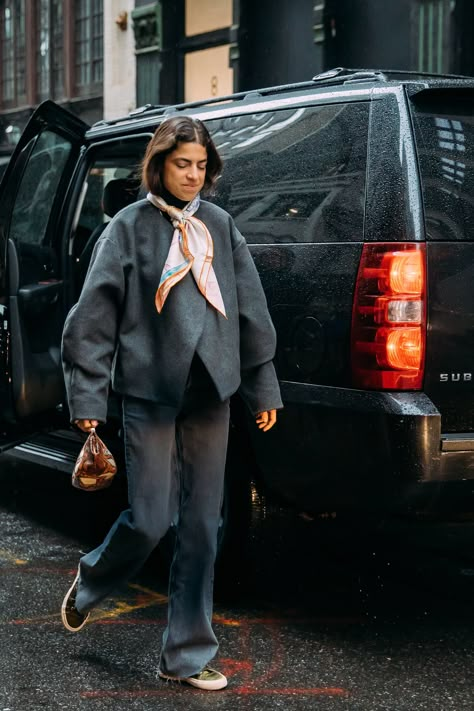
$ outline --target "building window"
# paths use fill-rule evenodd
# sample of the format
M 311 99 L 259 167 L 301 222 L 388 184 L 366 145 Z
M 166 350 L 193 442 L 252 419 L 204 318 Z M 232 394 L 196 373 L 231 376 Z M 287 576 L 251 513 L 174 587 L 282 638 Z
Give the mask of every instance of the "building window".
M 418 4 L 416 21 L 418 42 L 417 51 L 417 63 L 418 71 L 433 73 L 442 73 L 447 70 L 448 54 L 447 50 L 449 14 L 449 0 L 420 0 Z
M 52 36 L 53 41 L 52 52 L 52 78 L 53 96 L 57 98 L 64 95 L 64 39 L 63 0 L 52 0 L 53 29 Z
M 184 101 L 195 101 L 217 96 L 231 94 L 234 89 L 234 71 L 230 58 L 232 49 L 231 38 L 231 29 L 233 22 L 234 0 L 185 0 L 185 36 L 180 44 L 184 58 Z
M 63 40 L 64 30 L 62 0 L 38 0 L 36 7 L 37 36 L 36 55 L 36 66 L 37 96 L 40 101 L 51 97 L 55 99 L 63 98 L 64 92 L 64 49 Z
M 185 7 L 185 32 L 186 36 L 191 36 L 206 33 L 218 29 L 230 26 L 232 22 L 233 4 L 232 0 L 219 0 L 219 3 L 214 0 L 186 0 Z
M 75 56 L 76 60 L 75 83 L 78 94 L 89 93 L 93 89 L 101 85 L 103 77 L 103 0 L 77 0 L 75 4 L 76 11 L 75 18 Z
M 229 55 L 230 45 L 228 44 L 197 51 L 185 53 L 185 102 L 196 101 L 217 96 L 227 95 L 233 93 L 233 69 L 229 67 Z
M 26 102 L 25 46 L 25 0 L 12 0 L 5 3 L 0 13 L 1 33 L 1 97 L 3 106 L 13 106 Z
M 75 97 L 89 97 L 98 98 L 102 92 L 103 76 L 103 0 L 0 0 L 0 109 L 8 109 L 37 104 L 47 99 L 61 101 Z
M 37 60 L 36 64 L 37 70 L 37 92 L 39 101 L 48 97 L 50 85 L 50 23 L 49 0 L 39 0 L 36 9 L 36 15 L 38 32 L 37 39 Z

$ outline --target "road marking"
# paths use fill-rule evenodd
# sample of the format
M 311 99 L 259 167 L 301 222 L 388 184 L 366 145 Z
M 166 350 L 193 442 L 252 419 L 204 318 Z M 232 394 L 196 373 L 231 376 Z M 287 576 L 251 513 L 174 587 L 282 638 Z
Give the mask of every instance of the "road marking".
M 168 600 L 168 596 L 158 593 L 154 590 L 148 588 L 134 583 L 131 583 L 127 586 L 134 589 L 151 596 L 157 600 L 161 604 L 165 604 Z
M 219 692 L 219 695 L 263 696 L 267 695 L 316 696 L 341 697 L 350 697 L 350 691 L 337 687 L 324 687 L 304 688 L 292 687 L 265 689 L 246 687 L 227 688 Z M 170 692 L 169 688 L 165 689 L 155 689 L 126 691 L 98 690 L 84 691 L 80 693 L 80 698 L 110 698 L 119 699 L 150 698 L 162 696 L 169 696 Z M 209 692 L 193 688 L 186 684 L 186 693 L 200 694 L 209 697 Z M 168 683 L 178 688 L 179 685 L 169 681 Z
M 139 592 L 134 603 L 130 603 L 120 600 L 116 602 L 114 607 L 110 610 L 97 610 L 92 612 L 91 617 L 91 622 L 102 620 L 115 620 L 120 617 L 134 611 L 158 605 L 164 605 L 168 602 L 168 597 L 162 594 L 156 592 L 148 588 L 135 584 L 129 584 L 130 589 L 131 588 Z
M 107 621 L 111 623 L 118 621 L 118 618 L 131 612 L 156 605 L 163 605 L 167 603 L 168 597 L 144 587 L 134 584 L 129 584 L 129 587 L 139 592 L 134 603 L 131 603 L 120 600 L 116 601 L 115 605 L 111 610 L 99 609 L 94 610 L 91 615 L 91 622 L 98 622 Z M 32 624 L 41 624 L 47 622 L 60 622 L 59 616 L 59 612 L 35 617 L 12 620 L 9 624 L 21 625 Z
M 235 627 L 240 627 L 242 624 L 242 622 L 236 619 L 226 617 L 220 614 L 214 613 L 213 616 L 213 622 L 219 624 L 226 626 Z
M 127 586 L 138 593 L 133 602 L 112 599 L 114 606 L 110 609 L 98 608 L 92 611 L 90 619 L 91 623 L 106 624 L 134 625 L 139 624 L 161 625 L 167 622 L 163 619 L 150 619 L 144 620 L 133 618 L 125 620 L 121 618 L 134 612 L 156 606 L 165 606 L 168 602 L 168 596 L 157 592 L 147 587 L 135 583 L 131 583 Z M 213 614 L 213 623 L 229 627 L 237 628 L 260 625 L 270 627 L 297 624 L 356 624 L 361 622 L 361 618 L 302 618 L 289 616 L 285 617 L 258 617 L 241 620 L 217 613 Z M 59 613 L 52 613 L 37 617 L 12 620 L 6 624 L 21 625 L 50 622 L 59 623 Z M 21 565 L 29 561 L 19 561 L 17 565 Z M 3 553 L 0 549 L 0 559 Z M 37 569 L 39 573 L 44 571 Z
M 220 693 L 236 696 L 253 696 L 346 697 L 350 696 L 349 690 L 338 687 L 292 687 L 272 688 L 272 684 L 280 678 L 286 666 L 286 657 L 280 634 L 280 628 L 285 625 L 319 621 L 321 623 L 336 622 L 341 623 L 340 619 L 335 620 L 311 618 L 285 617 L 260 617 L 239 619 L 216 613 L 213 617 L 214 623 L 228 627 L 240 628 L 242 657 L 238 659 L 221 658 L 220 662 L 224 673 L 230 678 L 234 677 L 238 685 L 229 687 Z M 97 609 L 92 613 L 91 621 L 100 624 L 166 624 L 165 617 L 161 620 L 122 619 L 131 613 L 156 606 L 163 607 L 167 604 L 169 597 L 149 588 L 132 582 L 127 587 L 136 594 L 133 599 L 111 599 L 112 609 Z M 250 655 L 250 646 L 251 628 L 257 625 L 264 626 L 270 635 L 273 651 L 269 667 L 261 674 L 255 674 L 256 669 Z M 79 693 L 82 699 L 123 699 L 148 698 L 170 696 L 170 685 L 160 689 L 120 690 L 86 690 Z M 59 612 L 34 618 L 13 620 L 10 624 L 20 625 L 49 623 L 60 624 Z M 0 559 L 16 566 L 25 565 L 29 561 L 17 558 L 11 552 L 0 549 Z M 194 693 L 207 693 L 194 689 L 189 689 Z
M 0 624 L 25 625 L 32 624 L 42 624 L 46 622 L 53 622 L 55 623 L 59 621 L 59 613 L 54 613 L 32 618 L 15 619 L 7 622 L 1 622 Z
M 349 690 L 337 687 L 325 687 L 305 688 L 293 687 L 287 688 L 261 689 L 245 687 L 239 687 L 241 688 L 231 689 L 232 693 L 243 695 L 284 695 L 323 696 L 329 696 L 346 697 L 350 696 Z
M 9 551 L 4 549 L 0 549 L 0 559 L 12 564 L 19 566 L 26 565 L 29 561 L 25 559 L 18 558 Z

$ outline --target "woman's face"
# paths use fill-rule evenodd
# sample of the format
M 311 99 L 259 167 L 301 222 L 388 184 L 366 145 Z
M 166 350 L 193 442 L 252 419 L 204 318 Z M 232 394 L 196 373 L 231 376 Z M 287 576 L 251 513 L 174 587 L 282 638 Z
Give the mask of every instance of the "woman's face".
M 192 200 L 200 191 L 204 184 L 206 175 L 207 153 L 206 148 L 198 143 L 181 142 L 174 151 L 167 155 L 164 162 L 162 180 L 165 188 L 178 199 L 188 202 Z

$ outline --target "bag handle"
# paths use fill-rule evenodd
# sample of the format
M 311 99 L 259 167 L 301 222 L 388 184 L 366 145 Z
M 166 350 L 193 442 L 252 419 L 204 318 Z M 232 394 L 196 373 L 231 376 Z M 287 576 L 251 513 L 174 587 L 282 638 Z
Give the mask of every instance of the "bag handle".
M 92 454 L 97 455 L 98 455 L 100 451 L 99 440 L 98 442 L 98 437 L 96 434 L 96 429 L 97 428 L 93 427 L 89 429 L 89 444 Z

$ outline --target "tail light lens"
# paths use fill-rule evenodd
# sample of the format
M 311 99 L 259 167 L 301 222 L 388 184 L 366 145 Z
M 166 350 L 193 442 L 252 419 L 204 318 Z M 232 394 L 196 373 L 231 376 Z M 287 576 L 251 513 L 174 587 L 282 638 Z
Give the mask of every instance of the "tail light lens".
M 425 320 L 426 265 L 425 245 L 409 243 L 397 244 L 387 243 L 364 244 L 356 285 L 353 308 L 351 354 L 353 385 L 360 388 L 406 390 L 422 388 L 426 331 Z

